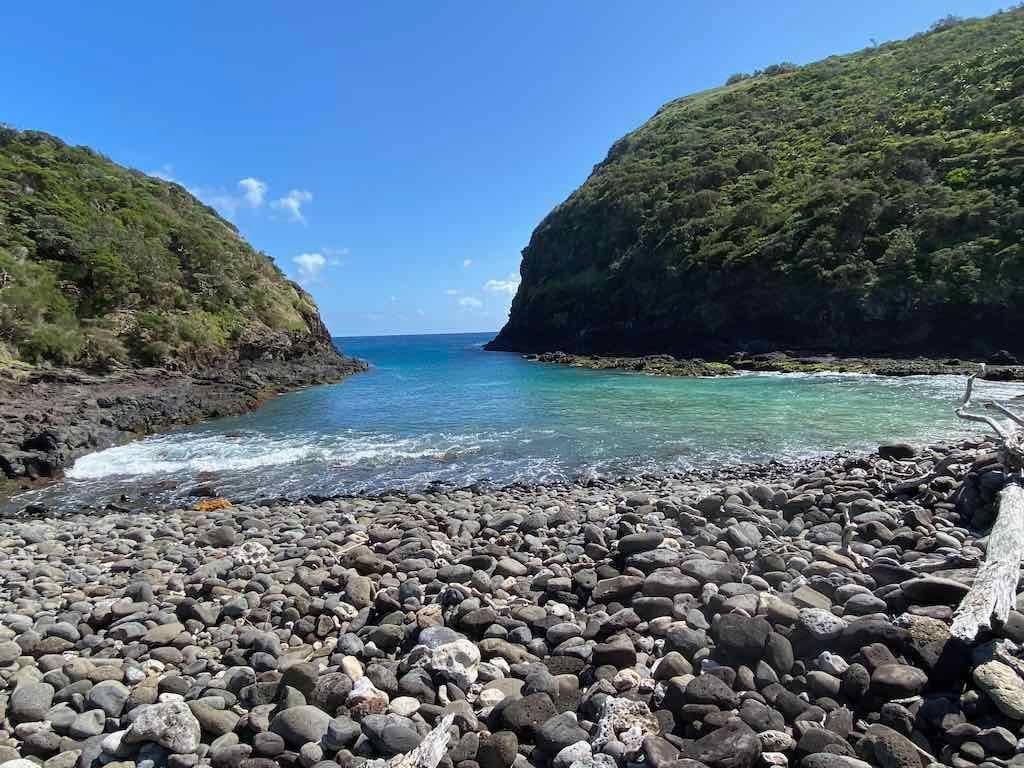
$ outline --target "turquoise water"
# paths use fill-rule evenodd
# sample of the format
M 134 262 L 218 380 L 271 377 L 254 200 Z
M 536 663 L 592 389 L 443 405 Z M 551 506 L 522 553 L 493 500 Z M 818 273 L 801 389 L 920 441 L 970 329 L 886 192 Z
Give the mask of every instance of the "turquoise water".
M 482 351 L 488 334 L 337 339 L 346 352 L 371 362 L 372 370 L 335 385 L 314 388 L 279 397 L 252 414 L 213 421 L 87 456 L 75 463 L 62 487 L 47 492 L 51 499 L 97 502 L 144 490 L 170 500 L 198 482 L 210 483 L 222 494 L 237 498 L 325 495 L 423 487 L 435 481 L 461 486 L 476 482 L 545 482 L 650 471 L 679 471 L 736 462 L 799 459 L 829 452 L 872 449 L 881 441 L 902 440 L 923 443 L 977 431 L 954 418 L 952 408 L 963 388 L 961 377 L 884 378 L 858 375 L 745 375 L 732 378 L 674 379 L 627 373 L 591 371 L 525 361 L 517 355 Z M 979 388 L 980 396 L 1008 399 L 1024 392 L 1019 385 L 984 383 Z

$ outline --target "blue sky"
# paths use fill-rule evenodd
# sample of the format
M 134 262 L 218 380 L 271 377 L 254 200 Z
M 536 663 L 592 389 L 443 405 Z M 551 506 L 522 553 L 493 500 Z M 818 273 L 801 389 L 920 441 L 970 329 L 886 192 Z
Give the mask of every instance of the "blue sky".
M 7 2 L 1 10 L 0 81 L 5 100 L 0 122 L 55 133 L 70 142 L 90 145 L 121 163 L 173 178 L 216 207 L 316 297 L 330 329 L 337 335 L 497 330 L 505 319 L 518 276 L 519 256 L 537 222 L 585 179 L 615 139 L 637 126 L 668 100 L 720 84 L 731 74 L 786 60 L 802 63 L 918 32 L 943 15 L 986 15 L 1009 3 L 978 0 L 866 0 L 858 3 L 791 0 L 785 3 L 613 2 L 304 3 L 179 1 L 172 3 Z

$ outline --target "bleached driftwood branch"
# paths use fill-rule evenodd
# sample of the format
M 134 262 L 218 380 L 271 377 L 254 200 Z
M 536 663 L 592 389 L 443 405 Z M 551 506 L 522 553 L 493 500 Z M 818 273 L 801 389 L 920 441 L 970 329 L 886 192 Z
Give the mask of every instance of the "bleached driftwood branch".
M 998 435 L 1000 459 L 1010 480 L 999 495 L 996 520 L 989 534 L 985 560 L 977 572 L 973 585 L 958 607 L 951 628 L 951 635 L 968 642 L 974 640 L 980 628 L 990 628 L 993 617 L 999 622 L 1005 621 L 1015 603 L 1024 552 L 1024 488 L 1021 483 L 1024 464 L 1024 419 L 998 403 L 985 403 L 984 408 L 998 412 L 1008 418 L 1010 423 L 1000 423 L 995 417 L 970 411 L 975 379 L 986 371 L 983 364 L 978 373 L 969 376 L 963 398 L 955 413 L 962 419 L 986 424 Z
M 426 735 L 417 747 L 408 753 L 394 757 L 387 764 L 388 768 L 435 768 L 446 754 L 450 736 L 450 732 L 454 719 L 454 714 L 449 713 L 441 719 L 432 731 Z
M 943 475 L 948 468 L 957 464 L 970 463 L 971 459 L 964 452 L 956 451 L 938 462 L 930 472 L 907 479 L 892 487 L 888 490 L 894 494 L 905 493 L 909 491 L 916 491 L 920 486 L 929 484 L 934 480 Z

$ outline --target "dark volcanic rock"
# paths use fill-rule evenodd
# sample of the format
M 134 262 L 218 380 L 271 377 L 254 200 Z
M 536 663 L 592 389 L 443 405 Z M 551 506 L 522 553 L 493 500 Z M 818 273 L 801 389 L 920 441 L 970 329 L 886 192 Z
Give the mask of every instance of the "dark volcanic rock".
M 732 720 L 724 726 L 695 741 L 684 741 L 679 748 L 681 757 L 697 761 L 711 768 L 749 768 L 755 764 L 762 752 L 761 745 L 756 733 L 743 723 L 737 720 Z
M 764 619 L 760 617 L 751 618 L 737 614 L 729 614 L 721 618 L 715 627 L 714 637 L 717 645 L 728 659 L 733 659 L 740 662 L 756 661 L 762 657 L 772 626 Z
M 329 340 L 309 339 L 309 347 L 263 351 L 261 358 L 225 361 L 223 365 L 190 373 L 153 369 L 135 369 L 102 375 L 75 370 L 34 371 L 26 377 L 12 376 L 0 365 L 0 418 L 6 427 L 0 441 L 0 476 L 28 480 L 52 478 L 84 454 L 121 443 L 140 434 L 147 434 L 214 416 L 243 413 L 263 403 L 269 395 L 315 384 L 333 382 L 367 368 L 364 363 L 337 355 Z M 228 531 L 220 531 L 208 543 L 212 546 L 227 546 Z M 39 431 L 40 419 L 52 426 Z

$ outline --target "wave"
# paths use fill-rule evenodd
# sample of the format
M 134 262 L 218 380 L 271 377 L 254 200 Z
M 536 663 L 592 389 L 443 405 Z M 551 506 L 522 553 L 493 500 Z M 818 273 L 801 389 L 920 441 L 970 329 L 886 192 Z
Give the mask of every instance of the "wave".
M 320 464 L 333 468 L 384 466 L 421 459 L 449 463 L 460 457 L 478 452 L 481 446 L 475 435 L 441 436 L 426 436 L 419 438 L 397 438 L 392 436 L 314 435 L 299 435 L 276 437 L 258 434 L 228 435 L 191 435 L 171 434 L 119 446 L 82 457 L 65 473 L 68 478 L 74 480 L 95 480 L 105 478 L 188 473 L 235 472 L 275 466 L 307 464 Z
M 821 379 L 826 380 L 851 378 L 852 379 L 876 379 L 883 378 L 879 374 L 867 372 L 833 371 L 828 370 L 823 371 L 803 372 L 754 372 L 763 375 L 799 379 Z

